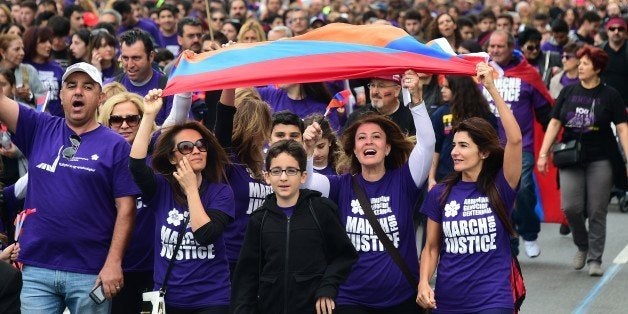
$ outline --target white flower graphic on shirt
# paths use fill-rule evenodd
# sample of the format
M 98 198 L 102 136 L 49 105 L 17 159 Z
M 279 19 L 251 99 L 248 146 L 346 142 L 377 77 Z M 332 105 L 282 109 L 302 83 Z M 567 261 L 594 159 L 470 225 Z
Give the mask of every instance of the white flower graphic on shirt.
M 364 215 L 364 213 L 361 206 L 359 202 L 359 200 L 353 200 L 351 201 L 352 213 L 356 215 L 358 214 L 361 215 Z
M 95 161 L 99 159 L 99 156 L 97 154 L 93 154 L 91 157 L 91 160 Z
M 445 206 L 445 217 L 453 217 L 457 216 L 458 211 L 460 208 L 460 204 L 454 200 L 447 204 Z
M 179 226 L 184 218 L 184 215 L 180 213 L 179 212 L 177 209 L 172 209 L 168 214 L 167 222 L 175 226 Z

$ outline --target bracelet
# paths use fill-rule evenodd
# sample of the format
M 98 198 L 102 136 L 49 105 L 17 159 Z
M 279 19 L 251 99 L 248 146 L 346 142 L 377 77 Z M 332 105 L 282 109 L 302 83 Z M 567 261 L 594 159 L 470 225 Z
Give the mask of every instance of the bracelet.
M 545 152 L 544 154 L 540 154 L 539 157 L 540 158 L 546 158 L 547 156 L 547 155 Z

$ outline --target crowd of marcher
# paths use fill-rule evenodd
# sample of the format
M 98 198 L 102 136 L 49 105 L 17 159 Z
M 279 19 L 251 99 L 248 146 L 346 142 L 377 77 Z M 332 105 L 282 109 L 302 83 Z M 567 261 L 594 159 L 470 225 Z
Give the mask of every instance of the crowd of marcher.
M 0 313 L 133 313 L 158 311 L 143 293 L 159 290 L 167 313 L 414 313 L 419 312 L 497 314 L 517 312 L 509 279 L 513 260 L 522 250 L 529 259 L 540 255 L 537 179 L 558 168 L 562 236 L 571 233 L 576 248 L 571 266 L 576 270 L 587 268 L 589 276 L 602 276 L 607 209 L 612 193 L 624 195 L 628 188 L 624 154 L 628 149 L 628 2 L 612 0 L 436 0 L 302 0 L 298 1 L 274 0 L 78 0 L 4 1 L 0 4 Z M 188 49 L 198 54 L 242 43 L 283 40 L 332 23 L 385 24 L 400 27 L 422 44 L 443 37 L 456 54 L 486 52 L 491 62 L 477 64 L 475 77 L 406 71 L 395 75 L 313 83 L 309 82 L 184 93 L 161 97 L 179 54 Z M 342 109 L 325 110 L 336 94 L 349 92 L 351 101 Z M 553 155 L 570 151 L 575 158 L 567 164 Z

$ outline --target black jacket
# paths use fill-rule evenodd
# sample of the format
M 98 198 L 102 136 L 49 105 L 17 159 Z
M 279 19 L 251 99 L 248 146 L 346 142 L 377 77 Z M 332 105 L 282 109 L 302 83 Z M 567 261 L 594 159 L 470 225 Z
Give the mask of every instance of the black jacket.
M 251 215 L 247 228 L 244 241 L 233 277 L 232 285 L 231 312 L 238 313 L 315 313 L 315 301 L 320 297 L 335 298 L 340 284 L 346 279 L 358 255 L 340 223 L 337 213 L 337 206 L 318 192 L 302 189 L 293 214 L 289 219 L 277 205 L 275 193 L 268 195 L 262 206 Z

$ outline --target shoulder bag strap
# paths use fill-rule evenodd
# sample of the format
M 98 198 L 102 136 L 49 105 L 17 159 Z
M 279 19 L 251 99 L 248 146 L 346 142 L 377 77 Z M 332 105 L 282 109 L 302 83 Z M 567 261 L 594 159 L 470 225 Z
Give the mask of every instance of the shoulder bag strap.
M 400 269 L 404 275 L 411 287 L 415 290 L 417 289 L 417 283 L 408 266 L 395 246 L 387 235 L 386 235 L 377 219 L 363 190 L 358 183 L 357 175 L 354 175 L 352 179 L 352 184 L 353 190 L 356 195 L 361 206 L 373 230 L 384 247 L 395 263 Z
M 189 213 L 188 215 L 184 220 L 184 221 L 182 225 L 179 229 L 179 233 L 178 237 L 177 242 L 174 249 L 173 254 L 169 262 L 169 264 L 165 274 L 164 280 L 160 289 L 161 295 L 165 294 L 166 290 L 167 282 L 170 276 L 172 269 L 174 265 L 175 258 L 178 251 L 182 242 L 186 227 L 189 221 L 190 215 Z

